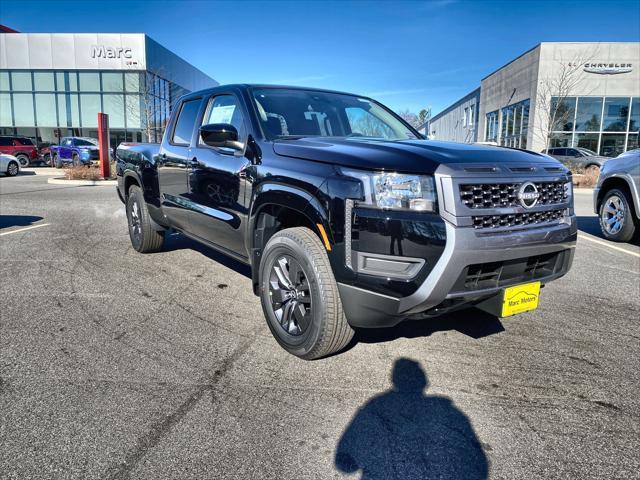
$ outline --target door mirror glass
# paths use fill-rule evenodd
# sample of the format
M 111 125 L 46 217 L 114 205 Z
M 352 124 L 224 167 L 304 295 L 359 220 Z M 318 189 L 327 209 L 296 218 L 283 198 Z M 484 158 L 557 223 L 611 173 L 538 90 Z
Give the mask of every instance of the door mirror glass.
M 242 143 L 238 141 L 238 131 L 233 125 L 224 123 L 216 123 L 204 125 L 200 128 L 200 134 L 203 142 L 209 146 L 218 148 L 222 147 L 237 150 L 241 150 L 243 147 Z

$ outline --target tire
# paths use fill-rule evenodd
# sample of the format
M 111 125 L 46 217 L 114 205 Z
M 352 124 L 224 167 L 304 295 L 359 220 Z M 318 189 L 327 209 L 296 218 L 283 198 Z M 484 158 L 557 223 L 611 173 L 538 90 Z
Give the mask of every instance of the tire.
M 306 360 L 318 359 L 342 350 L 352 339 L 354 332 L 344 315 L 337 285 L 325 250 L 319 238 L 309 228 L 296 227 L 280 231 L 273 235 L 265 247 L 259 269 L 259 281 L 261 304 L 269 327 L 274 337 L 283 348 L 292 354 Z
M 53 165 L 54 165 L 56 169 L 58 169 L 62 168 L 62 162 L 61 162 L 59 157 L 58 154 L 54 154 L 53 159 Z
M 43 161 L 45 166 L 52 166 L 52 158 L 50 154 L 46 154 L 45 156 L 44 154 Z
M 75 167 L 80 166 L 81 164 L 79 157 L 77 154 L 73 154 L 72 159 L 72 165 Z
M 164 232 L 156 231 L 152 226 L 151 220 L 141 188 L 133 184 L 130 189 L 126 204 L 126 210 L 129 234 L 132 245 L 135 250 L 141 253 L 149 253 L 156 252 L 162 249 L 164 238 Z
M 8 165 L 6 173 L 6 175 L 12 177 L 12 176 L 16 176 L 19 170 L 19 166 L 17 162 L 15 161 L 11 161 Z
M 16 154 L 16 159 L 19 161 L 21 168 L 24 168 L 29 166 L 30 162 L 29 158 L 27 155 L 23 154 L 18 154 L 17 156 Z
M 618 189 L 611 189 L 605 193 L 599 209 L 599 221 L 602 233 L 609 240 L 620 242 L 628 242 L 633 238 L 635 231 L 635 227 L 634 212 L 628 195 L 625 191 Z

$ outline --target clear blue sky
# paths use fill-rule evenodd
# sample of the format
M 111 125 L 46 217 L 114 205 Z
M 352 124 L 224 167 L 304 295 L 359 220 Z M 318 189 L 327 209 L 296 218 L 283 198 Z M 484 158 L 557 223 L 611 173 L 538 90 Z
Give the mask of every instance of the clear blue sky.
M 148 35 L 222 83 L 280 83 L 329 88 L 371 95 L 396 110 L 417 110 L 431 105 L 434 114 L 478 86 L 481 78 L 541 41 L 640 41 L 640 2 L 607 0 L 553 1 L 500 1 L 446 0 L 394 2 L 316 2 L 294 1 L 286 2 L 148 1 L 27 1 L 0 0 L 0 23 L 22 32 L 140 32 Z

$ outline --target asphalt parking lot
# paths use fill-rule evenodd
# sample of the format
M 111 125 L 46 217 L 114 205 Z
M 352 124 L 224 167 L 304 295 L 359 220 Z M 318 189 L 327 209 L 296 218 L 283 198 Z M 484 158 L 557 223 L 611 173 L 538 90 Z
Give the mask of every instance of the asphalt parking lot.
M 426 469 L 436 478 L 530 479 L 535 478 L 637 478 L 640 467 L 640 247 L 630 244 L 611 244 L 599 238 L 589 192 L 575 193 L 581 231 L 573 269 L 566 277 L 544 288 L 539 310 L 500 321 L 474 310 L 424 322 L 410 322 L 388 330 L 359 332 L 347 352 L 320 361 L 304 362 L 284 352 L 270 335 L 244 267 L 178 235 L 171 235 L 163 252 L 142 256 L 130 248 L 123 207 L 112 188 L 47 185 L 45 175 L 22 175 L 16 178 L 0 178 L 0 467 L 0 478 L 291 479 L 361 478 L 374 479 L 418 479 Z

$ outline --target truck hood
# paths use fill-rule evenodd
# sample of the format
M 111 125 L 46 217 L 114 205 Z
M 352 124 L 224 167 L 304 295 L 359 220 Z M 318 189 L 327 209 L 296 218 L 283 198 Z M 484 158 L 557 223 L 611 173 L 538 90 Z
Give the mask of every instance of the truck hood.
M 335 164 L 358 169 L 379 170 L 391 170 L 399 172 L 433 174 L 440 164 L 459 163 L 494 164 L 498 163 L 517 164 L 546 163 L 558 165 L 557 161 L 546 155 L 521 150 L 481 145 L 424 140 L 389 141 L 358 138 L 318 137 L 304 137 L 306 138 L 276 140 L 273 145 L 275 154 L 283 156 Z

